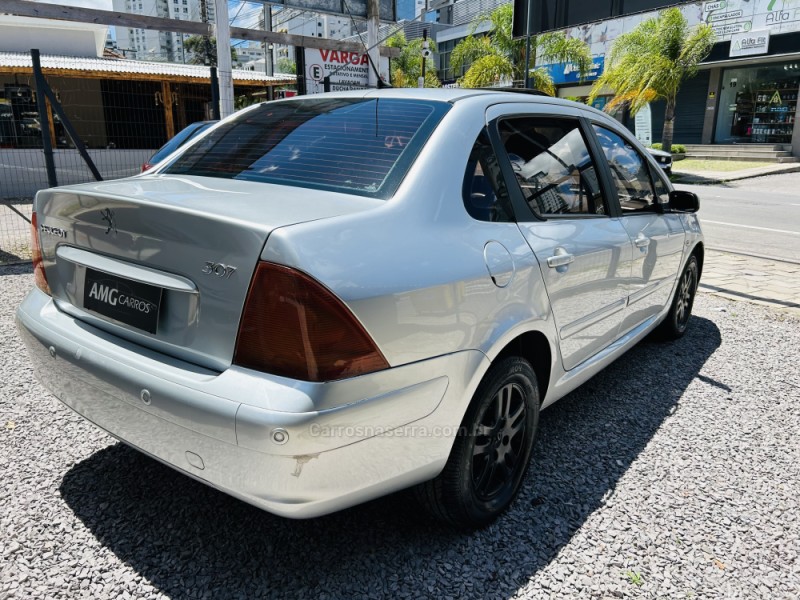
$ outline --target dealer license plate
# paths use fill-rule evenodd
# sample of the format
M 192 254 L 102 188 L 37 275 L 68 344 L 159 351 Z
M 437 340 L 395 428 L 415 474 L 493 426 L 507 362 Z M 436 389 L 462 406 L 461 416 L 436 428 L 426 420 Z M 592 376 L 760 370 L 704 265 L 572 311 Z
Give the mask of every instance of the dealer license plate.
M 128 325 L 154 334 L 157 330 L 162 292 L 162 288 L 130 280 L 87 268 L 84 289 L 84 308 Z

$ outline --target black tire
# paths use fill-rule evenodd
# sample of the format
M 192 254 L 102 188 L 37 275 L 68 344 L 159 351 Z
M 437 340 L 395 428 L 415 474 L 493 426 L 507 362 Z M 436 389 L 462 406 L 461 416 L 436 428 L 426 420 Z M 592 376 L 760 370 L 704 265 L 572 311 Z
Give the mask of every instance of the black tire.
M 691 255 L 678 281 L 669 313 L 656 331 L 662 339 L 673 340 L 681 338 L 687 330 L 699 280 L 699 267 L 696 255 Z
M 507 509 L 517 495 L 528 467 L 538 425 L 540 404 L 536 376 L 530 364 L 520 357 L 507 357 L 491 367 L 478 387 L 467 411 L 445 467 L 438 477 L 417 487 L 415 491 L 418 499 L 434 517 L 457 527 L 470 530 L 488 525 Z

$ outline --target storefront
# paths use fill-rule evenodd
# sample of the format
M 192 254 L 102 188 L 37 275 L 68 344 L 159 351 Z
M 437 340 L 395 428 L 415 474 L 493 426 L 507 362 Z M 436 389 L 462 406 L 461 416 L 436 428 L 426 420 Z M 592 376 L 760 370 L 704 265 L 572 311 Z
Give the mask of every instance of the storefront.
M 547 71 L 557 89 L 557 97 L 574 100 L 586 104 L 591 92 L 593 83 L 604 70 L 605 56 L 594 56 L 591 70 L 581 79 L 576 66 L 571 63 L 561 63 L 538 65 Z M 599 110 L 603 110 L 608 102 L 612 99 L 613 95 L 609 89 L 606 93 L 598 95 L 590 105 Z
M 719 101 L 716 118 L 714 142 L 719 144 L 748 143 L 791 144 L 800 90 L 800 60 L 782 63 L 723 69 L 721 74 Z
M 800 156 L 800 124 L 797 113 L 800 88 L 800 0 L 726 0 L 676 3 L 690 27 L 702 24 L 710 25 L 716 37 L 716 44 L 700 66 L 698 73 L 682 82 L 677 97 L 676 119 L 674 125 L 674 142 L 686 144 L 766 144 L 788 148 L 796 156 Z M 599 69 L 583 82 L 561 65 L 536 64 L 549 69 L 558 88 L 558 95 L 584 101 L 591 90 L 591 83 L 601 70 L 617 37 L 632 31 L 645 20 L 659 16 L 657 11 L 629 12 L 628 0 L 612 5 L 614 18 L 577 25 L 563 30 L 568 37 L 579 39 L 587 43 Z M 651 104 L 653 141 L 660 141 L 665 112 L 663 99 Z M 610 90 L 596 98 L 596 106 L 602 109 L 611 97 Z M 633 119 L 617 117 L 632 129 Z M 642 9 L 661 2 L 641 3 Z M 616 16 L 613 6 L 620 6 L 621 15 Z

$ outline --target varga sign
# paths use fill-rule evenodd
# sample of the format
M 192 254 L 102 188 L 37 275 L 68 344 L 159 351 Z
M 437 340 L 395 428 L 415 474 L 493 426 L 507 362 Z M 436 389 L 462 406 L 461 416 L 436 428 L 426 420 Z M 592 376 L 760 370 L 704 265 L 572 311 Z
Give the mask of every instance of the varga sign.
M 369 65 L 368 55 L 356 52 L 352 52 L 321 49 L 319 52 L 322 60 L 327 63 L 334 63 L 360 65 Z

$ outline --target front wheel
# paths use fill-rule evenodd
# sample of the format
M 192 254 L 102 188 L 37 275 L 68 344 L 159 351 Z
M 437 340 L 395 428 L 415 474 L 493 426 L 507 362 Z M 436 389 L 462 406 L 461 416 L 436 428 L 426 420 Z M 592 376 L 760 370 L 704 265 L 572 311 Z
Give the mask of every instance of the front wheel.
M 699 266 L 696 256 L 692 255 L 689 259 L 683 272 L 678 282 L 670 311 L 664 321 L 659 327 L 659 332 L 663 338 L 675 340 L 683 336 L 687 330 L 699 279 Z
M 445 468 L 437 478 L 417 487 L 417 495 L 427 509 L 437 518 L 461 528 L 470 529 L 486 526 L 506 510 L 517 495 L 528 466 L 538 427 L 539 397 L 536 376 L 530 364 L 520 357 L 508 357 L 492 366 L 477 389 L 465 416 Z

